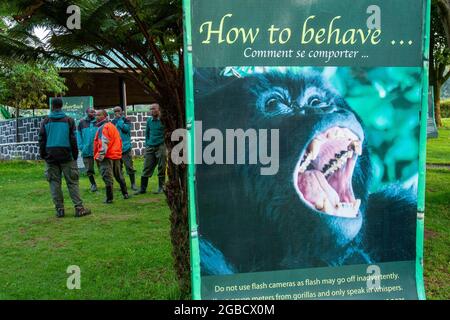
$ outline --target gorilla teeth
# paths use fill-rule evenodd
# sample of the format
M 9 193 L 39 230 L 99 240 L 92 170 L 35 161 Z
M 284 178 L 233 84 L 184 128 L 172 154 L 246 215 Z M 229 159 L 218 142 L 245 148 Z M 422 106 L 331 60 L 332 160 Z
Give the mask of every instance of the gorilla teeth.
M 299 172 L 303 174 L 311 163 L 313 159 L 312 158 L 312 153 L 308 153 L 306 156 L 306 157 L 301 164 L 299 168 Z
M 326 132 L 326 137 L 329 139 L 344 139 L 353 140 L 357 140 L 358 138 L 351 130 L 347 128 L 333 127 Z
M 352 158 L 355 152 L 351 151 L 344 151 L 340 153 L 340 157 L 338 157 L 335 159 L 330 160 L 330 162 L 322 168 L 322 172 L 327 179 L 331 174 L 335 172 L 344 166 L 347 162 L 347 160 Z
M 299 168 L 299 173 L 303 173 L 307 170 L 311 163 L 313 161 L 317 158 L 320 152 L 322 144 L 326 141 L 321 137 L 317 137 L 313 139 L 313 140 L 309 145 L 307 149 L 307 154 L 305 154 L 301 164 Z
M 311 156 L 311 160 L 315 160 L 319 154 L 322 146 L 325 141 L 322 137 L 317 137 L 313 139 L 313 140 L 309 145 L 307 150 Z
M 326 212 L 340 217 L 354 218 L 358 215 L 361 202 L 359 199 L 351 203 L 342 202 L 335 205 L 334 209 Z
M 362 144 L 360 140 L 355 140 L 349 145 L 348 150 L 350 150 L 355 151 L 358 156 L 361 156 L 362 154 Z
M 304 200 L 308 202 L 315 209 L 336 217 L 349 218 L 356 218 L 358 215 L 361 201 L 355 199 L 351 186 L 354 167 L 356 162 L 356 156 L 362 155 L 362 142 L 349 128 L 333 127 L 315 136 L 309 144 L 306 149 L 295 173 L 297 189 L 302 195 Z

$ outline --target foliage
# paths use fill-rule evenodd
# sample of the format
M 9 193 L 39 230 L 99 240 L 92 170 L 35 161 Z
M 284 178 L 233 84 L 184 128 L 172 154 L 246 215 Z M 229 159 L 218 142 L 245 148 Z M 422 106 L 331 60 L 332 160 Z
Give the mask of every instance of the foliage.
M 446 118 L 450 118 L 450 99 L 444 99 L 446 100 L 441 100 L 441 114 L 442 118 Z M 445 119 L 443 119 L 444 122 Z
M 56 68 L 51 65 L 28 64 L 22 63 L 7 63 L 0 66 L 0 103 L 21 109 L 42 108 L 46 108 L 48 104 L 47 94 L 54 94 L 60 95 L 67 89 L 64 83 L 64 79 L 60 77 Z
M 12 117 L 9 111 L 5 106 L 1 105 L 0 106 L 0 119 L 11 119 Z
M 430 83 L 433 87 L 434 93 L 435 117 L 437 126 L 442 126 L 441 118 L 440 105 L 441 87 L 450 77 L 450 70 L 448 66 L 450 63 L 450 4 L 449 0 L 432 0 L 431 17 L 431 27 L 430 50 Z
M 396 182 L 407 183 L 418 172 L 419 144 L 419 114 L 421 107 L 421 68 L 374 68 L 367 71 L 364 69 L 338 68 L 335 75 L 330 77 L 333 85 L 346 99 L 349 104 L 362 120 L 365 126 L 366 137 L 371 153 L 371 158 L 373 177 L 372 187 L 374 191 L 384 184 Z

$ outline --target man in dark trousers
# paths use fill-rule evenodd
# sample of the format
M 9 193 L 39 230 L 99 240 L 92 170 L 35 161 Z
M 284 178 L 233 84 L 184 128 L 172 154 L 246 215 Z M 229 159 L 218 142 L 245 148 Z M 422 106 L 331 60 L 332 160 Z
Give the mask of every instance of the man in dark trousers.
M 142 194 L 146 193 L 149 178 L 153 175 L 156 165 L 158 168 L 158 182 L 159 184 L 158 189 L 155 193 L 162 193 L 165 181 L 166 161 L 166 150 L 164 142 L 164 127 L 160 119 L 160 108 L 158 104 L 152 104 L 150 108 L 151 116 L 147 119 L 145 136 L 146 138 L 145 144 L 144 167 L 141 179 L 141 186 L 137 194 Z
M 118 130 L 108 119 L 108 113 L 104 110 L 98 110 L 96 116 L 98 129 L 94 141 L 94 159 L 99 162 L 100 171 L 106 187 L 106 198 L 105 203 L 113 203 L 113 176 L 119 184 L 124 199 L 128 199 L 129 197 L 127 190 L 126 183 L 122 173 L 121 163 L 122 151 L 122 142 Z
M 131 187 L 132 190 L 137 191 L 137 188 L 135 182 L 135 174 L 136 170 L 134 169 L 132 153 L 131 130 L 131 124 L 130 120 L 126 118 L 123 114 L 121 107 L 115 107 L 114 112 L 115 118 L 111 121 L 115 125 L 119 132 L 122 140 L 122 159 L 121 163 L 125 166 L 126 171 L 130 179 Z
M 62 110 L 63 103 L 61 98 L 56 98 L 52 100 L 52 108 L 50 114 L 42 121 L 39 133 L 39 140 L 40 157 L 46 161 L 46 177 L 49 183 L 52 197 L 56 211 L 56 217 L 61 218 L 65 216 L 64 199 L 61 187 L 62 175 L 66 181 L 70 196 L 75 207 L 75 217 L 81 217 L 92 213 L 89 209 L 84 208 L 79 192 L 79 173 L 76 161 L 78 154 L 78 150 L 76 136 L 76 126 L 74 120 L 66 115 Z
M 91 186 L 90 190 L 93 192 L 97 191 L 97 187 L 96 182 L 94 176 L 95 172 L 94 167 L 94 140 L 97 130 L 95 114 L 95 110 L 92 108 L 88 108 L 86 111 L 87 116 L 79 122 L 77 131 L 78 135 L 77 139 L 78 143 L 78 147 L 81 152 L 81 157 L 82 155 L 84 165 L 87 171 L 86 172 L 90 182 Z

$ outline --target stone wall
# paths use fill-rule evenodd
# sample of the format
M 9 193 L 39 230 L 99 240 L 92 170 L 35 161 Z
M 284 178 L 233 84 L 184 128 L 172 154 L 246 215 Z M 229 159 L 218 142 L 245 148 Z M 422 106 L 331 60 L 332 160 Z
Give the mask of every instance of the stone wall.
M 35 160 L 39 159 L 38 138 L 38 133 L 41 121 L 45 117 L 35 117 L 31 118 L 19 118 L 19 142 L 16 142 L 16 120 L 8 120 L 0 122 L 0 160 L 10 160 L 14 159 L 25 160 Z M 146 121 L 150 114 L 149 112 L 141 112 L 137 113 L 132 113 L 127 116 L 132 123 L 132 132 L 131 130 L 133 149 L 133 154 L 136 156 L 143 155 L 143 152 L 145 140 L 145 131 Z
M 19 118 L 18 123 L 18 128 L 19 138 L 17 143 L 16 128 L 16 120 L 8 120 L 0 122 L 0 160 L 10 160 L 14 159 L 29 160 L 34 160 L 39 159 L 39 152 L 37 143 L 39 127 L 43 117 L 35 117 L 31 118 Z
M 150 112 L 139 112 L 137 113 L 131 113 L 126 117 L 132 122 L 132 127 L 131 131 L 133 151 L 134 156 L 139 156 L 144 154 L 145 135 L 146 121 L 149 116 L 150 116 Z M 110 119 L 112 120 L 114 116 L 110 114 Z

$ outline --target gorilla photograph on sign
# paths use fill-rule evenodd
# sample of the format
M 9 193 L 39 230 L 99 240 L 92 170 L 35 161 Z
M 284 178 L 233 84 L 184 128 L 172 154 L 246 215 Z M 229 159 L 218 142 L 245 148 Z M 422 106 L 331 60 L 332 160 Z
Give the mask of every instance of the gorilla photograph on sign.
M 411 261 L 416 259 L 416 233 L 419 120 L 419 112 L 421 105 L 421 68 L 279 67 L 230 67 L 225 68 L 198 68 L 194 70 L 194 84 L 195 118 L 202 123 L 202 130 L 215 129 L 227 136 L 230 131 L 239 129 L 246 134 L 240 142 L 246 145 L 245 160 L 260 151 L 262 143 L 268 147 L 268 153 L 277 154 L 278 170 L 269 174 L 260 174 L 264 163 L 237 162 L 196 164 L 197 217 L 199 226 L 201 275 L 224 275 L 279 270 L 369 264 L 396 261 Z M 230 146 L 227 140 L 227 147 L 213 152 L 224 154 L 232 152 L 232 157 L 243 156 L 236 145 Z M 277 132 L 277 141 L 257 132 Z M 266 140 L 252 144 L 252 139 Z

